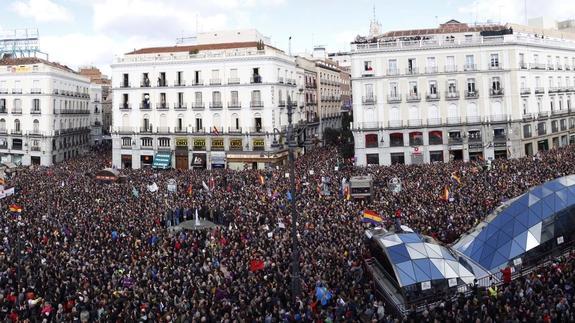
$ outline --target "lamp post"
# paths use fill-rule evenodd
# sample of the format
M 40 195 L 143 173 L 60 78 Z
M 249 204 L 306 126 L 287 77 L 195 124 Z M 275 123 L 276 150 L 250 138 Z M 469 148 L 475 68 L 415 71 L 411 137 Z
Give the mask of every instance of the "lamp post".
M 293 136 L 293 123 L 292 125 L 293 108 L 290 96 L 288 95 L 287 109 L 288 121 L 287 137 L 288 143 L 288 156 L 290 171 L 290 184 L 291 206 L 291 227 L 292 249 L 292 275 L 291 279 L 292 299 L 294 305 L 301 292 L 300 279 L 299 256 L 299 244 L 297 234 L 297 220 L 296 203 L 295 180 L 294 150 L 295 144 Z

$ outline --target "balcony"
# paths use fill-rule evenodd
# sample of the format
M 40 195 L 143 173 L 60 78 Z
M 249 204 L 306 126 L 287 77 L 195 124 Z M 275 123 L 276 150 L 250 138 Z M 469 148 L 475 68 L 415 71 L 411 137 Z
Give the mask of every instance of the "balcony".
M 22 135 L 22 133 L 21 129 L 13 129 L 12 131 L 11 129 L 11 134 L 14 135 Z M 21 149 L 20 147 L 19 151 Z M 13 149 L 15 149 L 14 147 Z
M 491 115 L 490 117 L 490 121 L 493 123 L 504 123 L 508 121 L 508 115 L 504 114 L 500 115 Z
M 547 69 L 550 70 L 554 70 L 555 68 L 553 64 L 547 64 Z
M 567 71 L 571 70 L 571 66 L 569 65 L 565 65 L 565 70 Z
M 140 87 L 145 88 L 149 88 L 151 86 L 150 81 L 149 79 L 145 79 L 140 82 Z
M 228 109 L 231 110 L 237 110 L 241 109 L 241 103 L 239 102 L 228 102 Z
M 22 89 L 20 88 L 13 88 L 12 90 L 12 94 L 22 94 Z
M 30 113 L 34 115 L 39 115 L 41 114 L 41 110 L 39 108 L 36 108 L 32 109 Z
M 400 120 L 392 120 L 388 121 L 388 127 L 391 128 L 401 128 L 402 126 L 402 121 Z
M 221 79 L 217 78 L 213 78 L 215 79 L 210 79 L 210 85 L 221 85 Z
M 520 94 L 523 95 L 527 95 L 531 94 L 531 89 L 529 88 L 521 88 L 520 90 Z
M 0 108 L 0 114 L 7 114 L 8 112 L 8 111 L 5 107 L 1 107 L 3 108 Z
M 504 95 L 504 90 L 503 88 L 495 89 L 491 88 L 493 89 L 490 89 L 490 96 L 493 97 L 500 97 Z
M 548 111 L 542 111 L 537 113 L 537 119 L 541 119 L 540 120 L 549 118 L 550 114 L 550 112 Z
M 520 62 L 519 64 L 519 68 L 522 69 L 528 69 L 528 67 L 527 63 L 523 62 Z
M 362 103 L 365 105 L 372 105 L 376 104 L 377 101 L 376 96 L 366 96 L 362 97 Z
M 507 140 L 507 135 L 505 134 L 494 134 L 493 139 L 494 142 L 506 142 Z
M 489 65 L 489 70 L 501 70 L 504 68 L 499 64 L 495 65 Z
M 8 89 L 4 88 L 0 88 L 0 94 L 7 94 L 9 93 Z M 54 94 L 58 94 L 57 92 Z M 56 89 L 55 91 L 57 91 Z
M 251 101 L 250 103 L 250 107 L 253 109 L 262 109 L 264 106 L 263 101 Z
M 168 110 L 170 105 L 165 102 L 161 102 L 156 104 L 156 110 Z
M 387 102 L 391 104 L 392 103 L 398 103 L 402 102 L 402 98 L 400 94 L 392 94 L 387 96 Z
M 57 114 L 86 114 L 84 115 L 90 114 L 90 111 L 86 109 L 59 109 L 54 112 Z
M 196 79 L 198 80 L 194 80 L 192 83 L 192 86 L 203 86 L 204 84 L 203 80 L 201 79 Z
M 466 123 L 469 124 L 480 124 L 482 121 L 480 116 L 467 116 L 466 119 Z
M 228 85 L 236 85 L 240 84 L 240 78 L 228 78 Z
M 131 127 L 127 127 L 119 126 L 121 127 L 117 127 L 112 131 L 120 134 L 132 134 L 134 131 L 135 130 Z
M 442 119 L 440 118 L 431 118 L 427 119 L 427 125 L 430 126 L 440 126 L 442 123 Z
M 286 101 L 284 100 L 279 100 L 278 103 L 278 107 L 286 107 Z M 322 96 L 322 101 L 324 101 L 323 98 Z
M 179 134 L 186 134 L 188 130 L 188 128 L 186 127 L 177 127 L 174 129 L 174 133 Z
M 22 114 L 22 110 L 21 108 L 19 109 L 12 109 L 11 114 L 20 115 Z
M 465 91 L 465 98 L 468 99 L 477 99 L 479 95 L 478 92 L 479 91 Z
M 465 64 L 464 67 L 464 71 L 477 71 L 478 69 L 477 70 L 477 65 L 475 64 Z
M 479 134 L 474 133 L 472 134 L 470 133 L 468 137 L 468 142 L 471 143 L 481 143 L 482 141 L 482 136 Z
M 452 125 L 461 124 L 461 118 L 459 117 L 447 117 L 447 124 Z
M 363 70 L 361 74 L 362 77 L 373 77 L 375 74 L 374 69 L 370 67 L 371 68 L 365 69 Z
M 123 103 L 119 105 L 119 110 L 131 110 L 131 104 L 129 103 Z
M 223 105 L 221 101 L 213 101 L 215 102 L 210 102 L 209 108 L 211 109 L 209 110 L 221 110 L 223 107 Z
M 194 127 L 191 129 L 191 133 L 196 134 L 200 134 L 200 133 L 202 134 L 206 132 L 206 129 L 202 127 Z
M 457 65 L 445 65 L 444 67 L 444 71 L 447 73 L 457 72 Z
M 185 80 L 181 79 L 182 80 L 178 80 L 174 81 L 174 82 L 173 86 L 176 87 L 182 87 L 186 86 L 186 84 Z
M 445 93 L 445 100 L 458 100 L 460 97 L 460 95 L 458 91 L 448 91 L 446 92 Z
M 175 104 L 174 109 L 177 111 L 182 111 L 187 110 L 187 103 L 179 102 Z
M 554 93 L 558 93 L 559 91 L 559 87 L 549 87 L 548 92 L 549 94 Z
M 433 74 L 438 73 L 438 67 L 436 66 L 429 66 L 425 67 L 425 73 L 428 74 Z
M 566 114 L 570 111 L 567 109 L 562 109 L 558 110 L 552 110 L 551 113 L 553 115 L 561 115 Z
M 167 87 L 167 81 L 164 79 L 159 79 L 157 83 L 157 86 L 160 87 Z
M 421 101 L 421 96 L 419 94 L 415 93 L 411 93 L 411 94 L 406 95 L 406 101 L 409 102 L 417 102 Z
M 380 126 L 378 122 L 364 122 L 360 124 L 361 129 L 368 130 L 376 130 L 380 128 Z
M 436 101 L 440 100 L 440 95 L 436 93 L 429 93 L 427 94 L 426 95 L 426 101 Z
M 557 64 L 556 66 L 557 70 L 563 70 L 563 66 L 561 64 Z
M 253 75 L 250 79 L 250 83 L 253 84 L 258 84 L 262 83 L 262 77 L 259 75 Z
M 149 127 L 140 127 L 140 133 L 152 133 L 152 127 L 148 126 Z
M 448 140 L 448 144 L 451 145 L 459 145 L 463 144 L 463 139 L 460 137 L 449 137 Z
M 140 104 L 140 110 L 151 110 L 151 105 L 148 103 L 143 102 L 141 103 Z
M 390 76 L 395 76 L 399 75 L 399 71 L 396 67 L 395 69 L 388 69 L 387 71 L 387 75 Z
M 530 65 L 531 69 L 541 70 L 545 70 L 546 68 L 546 64 L 540 63 L 531 63 Z
M 249 129 L 249 133 L 256 133 L 261 134 L 259 133 L 264 133 L 264 131 L 262 127 L 250 127 Z
M 204 110 L 205 108 L 205 106 L 203 102 L 195 102 L 193 103 L 192 104 L 192 110 Z
M 419 74 L 418 69 L 417 67 L 413 67 L 411 68 L 407 68 L 405 74 L 408 75 L 415 75 Z
M 408 127 L 421 127 L 423 124 L 421 119 L 409 119 L 408 122 Z
M 120 88 L 130 88 L 131 86 L 130 82 L 123 82 L 120 84 Z
M 531 113 L 524 113 L 522 117 L 522 120 L 527 121 L 533 120 L 533 114 Z
M 170 134 L 170 127 L 157 127 L 156 129 L 158 134 Z
M 545 94 L 545 89 L 542 87 L 535 87 L 534 92 L 537 96 L 537 94 L 541 95 Z
M 39 88 L 32 88 L 31 90 L 31 94 L 42 94 L 42 90 Z
M 242 134 L 242 129 L 240 126 L 239 128 L 233 127 L 228 127 L 228 133 L 233 134 Z

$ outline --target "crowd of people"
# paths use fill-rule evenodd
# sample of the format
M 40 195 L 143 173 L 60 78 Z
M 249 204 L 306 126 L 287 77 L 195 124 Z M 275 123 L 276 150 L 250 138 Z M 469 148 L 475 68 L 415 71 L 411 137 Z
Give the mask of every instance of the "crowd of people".
M 489 170 L 483 164 L 458 162 L 412 166 L 399 165 L 363 168 L 340 164 L 336 148 L 316 148 L 296 161 L 296 200 L 298 215 L 299 258 L 302 292 L 294 303 L 291 298 L 291 256 L 289 179 L 284 168 L 261 170 L 121 170 L 128 182 L 105 184 L 94 179 L 95 172 L 110 165 L 110 153 L 96 152 L 49 167 L 21 168 L 5 182 L 5 187 L 15 187 L 17 193 L 0 201 L 2 219 L 0 255 L 0 321 L 157 322 L 228 322 L 341 321 L 390 322 L 397 319 L 374 294 L 372 281 L 362 265 L 369 254 L 363 245 L 364 231 L 369 225 L 361 222 L 362 210 L 371 209 L 386 217 L 401 213 L 401 223 L 448 244 L 471 228 L 503 201 L 521 194 L 534 185 L 575 172 L 575 147 L 569 147 L 546 152 L 535 158 L 493 161 Z M 474 297 L 408 316 L 406 320 L 499 321 L 503 319 L 571 318 L 573 278 L 570 269 L 575 261 L 570 257 L 561 264 L 560 274 L 548 267 L 541 275 L 515 282 L 501 290 L 497 298 Z M 377 184 L 372 202 L 360 202 L 347 199 L 340 184 L 343 178 L 371 173 Z M 193 217 L 197 209 L 201 217 L 218 224 L 216 228 L 194 231 L 177 231 L 170 227 Z M 401 179 L 402 192 L 393 194 L 386 185 L 394 177 Z M 320 183 L 322 177 L 330 177 L 329 195 L 323 195 Z M 447 184 L 451 189 L 451 199 L 441 199 L 442 190 Z M 22 212 L 10 212 L 10 205 L 20 205 Z M 175 192 L 167 190 L 173 179 L 177 183 Z M 455 186 L 451 175 L 456 173 L 459 180 Z

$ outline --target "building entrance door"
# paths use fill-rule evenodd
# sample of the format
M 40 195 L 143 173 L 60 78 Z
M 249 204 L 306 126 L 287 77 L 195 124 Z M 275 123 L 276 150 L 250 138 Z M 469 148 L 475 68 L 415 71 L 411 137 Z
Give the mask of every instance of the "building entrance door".
M 188 156 L 176 156 L 176 169 L 188 169 Z

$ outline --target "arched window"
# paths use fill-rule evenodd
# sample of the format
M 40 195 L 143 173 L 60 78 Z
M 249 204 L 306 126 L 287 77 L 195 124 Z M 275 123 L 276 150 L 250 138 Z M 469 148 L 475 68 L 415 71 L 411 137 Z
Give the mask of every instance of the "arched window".
M 20 132 L 20 130 L 21 132 L 20 123 L 19 119 L 15 119 L 14 124 L 14 129 L 16 132 Z
M 433 105 L 429 107 L 428 112 L 428 118 L 434 120 L 440 119 L 440 113 L 439 108 L 435 105 Z
M 33 122 L 33 132 L 35 133 L 39 133 L 39 120 L 35 119 Z
M 400 147 L 404 146 L 403 133 L 391 133 L 390 136 L 390 146 L 393 147 Z

